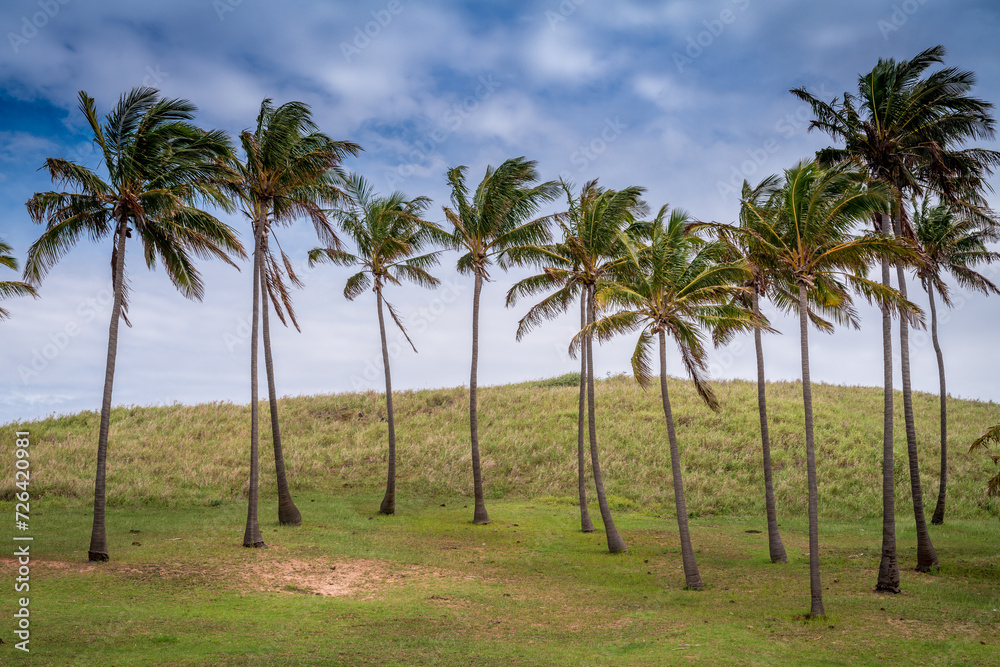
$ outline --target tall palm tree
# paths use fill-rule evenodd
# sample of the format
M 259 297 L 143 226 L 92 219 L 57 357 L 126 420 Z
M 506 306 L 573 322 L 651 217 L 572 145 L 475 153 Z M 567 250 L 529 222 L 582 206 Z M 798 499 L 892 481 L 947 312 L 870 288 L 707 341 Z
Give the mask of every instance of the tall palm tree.
M 913 201 L 915 236 L 925 258 L 916 273 L 929 299 L 932 342 L 936 355 L 939 373 L 940 425 L 940 443 L 941 453 L 939 495 L 931 523 L 939 525 L 944 523 L 947 477 L 947 396 L 944 360 L 938 337 L 938 326 L 935 293 L 939 295 L 946 306 L 952 305 L 948 289 L 942 274 L 949 273 L 961 287 L 987 293 L 1000 293 L 997 286 L 974 268 L 977 264 L 988 264 L 1000 259 L 1000 253 L 989 250 L 985 244 L 1000 239 L 1000 229 L 994 224 L 985 226 L 943 201 L 931 208 L 928 198 L 924 198 L 919 207 Z
M 866 183 L 862 175 L 840 166 L 826 170 L 814 162 L 798 164 L 785 172 L 785 184 L 763 207 L 747 202 L 747 214 L 756 218 L 756 242 L 766 249 L 766 255 L 775 258 L 773 268 L 785 280 L 793 280 L 797 288 L 796 305 L 799 315 L 808 492 L 811 608 L 810 617 L 824 617 L 819 565 L 818 520 L 818 491 L 816 475 L 813 415 L 808 342 L 809 293 L 828 310 L 842 310 L 844 319 L 854 320 L 852 291 L 906 315 L 915 315 L 919 310 L 892 290 L 865 277 L 871 263 L 882 259 L 897 261 L 909 258 L 912 254 L 906 246 L 878 233 L 855 238 L 851 230 L 857 222 L 870 219 L 873 213 L 884 209 L 888 197 L 877 186 Z
M 347 181 L 346 192 L 352 203 L 351 208 L 337 213 L 341 228 L 353 239 L 358 254 L 352 254 L 338 248 L 315 248 L 309 252 L 309 266 L 326 261 L 339 266 L 359 266 L 361 270 L 349 278 L 344 289 L 344 296 L 351 301 L 371 287 L 375 291 L 385 377 L 389 454 L 386 492 L 380 506 L 380 513 L 390 515 L 395 514 L 396 442 L 389 357 L 383 311 L 383 288 L 387 283 L 398 285 L 405 280 L 427 288 L 438 286 L 439 280 L 427 273 L 426 268 L 437 263 L 439 251 L 420 255 L 415 255 L 429 245 L 450 243 L 450 236 L 443 230 L 420 218 L 431 201 L 424 196 L 409 200 L 402 192 L 395 192 L 386 197 L 377 196 L 362 176 L 353 174 Z M 391 304 L 385 301 L 389 314 L 416 353 L 415 347 Z
M 25 282 L 17 281 L 0 281 L 0 300 L 21 296 L 32 296 L 37 298 L 37 293 L 33 286 Z M 1 240 L 0 241 L 0 265 L 16 271 L 18 268 L 18 263 L 15 257 L 11 255 L 12 247 Z M 7 319 L 11 313 L 0 306 L 0 320 Z
M 121 96 L 115 109 L 100 123 L 94 99 L 80 90 L 79 107 L 89 124 L 108 176 L 66 159 L 48 158 L 45 165 L 53 181 L 70 187 L 71 191 L 36 193 L 26 204 L 31 219 L 47 228 L 29 249 L 24 275 L 27 281 L 36 286 L 52 267 L 85 235 L 98 242 L 110 236 L 113 298 L 98 445 L 93 527 L 88 557 L 92 562 L 109 560 L 105 526 L 105 494 L 107 447 L 119 324 L 126 317 L 129 293 L 126 277 L 126 243 L 134 234 L 141 241 L 144 261 L 151 270 L 159 258 L 174 286 L 186 297 L 201 300 L 205 288 L 192 262 L 192 255 L 205 258 L 214 256 L 232 264 L 229 255 L 244 256 L 244 251 L 232 229 L 195 205 L 205 201 L 228 211 L 231 205 L 221 187 L 234 176 L 226 162 L 233 156 L 228 136 L 220 131 L 203 131 L 191 123 L 197 108 L 186 100 L 161 98 L 157 90 L 140 86 Z
M 232 188 L 233 195 L 252 224 L 254 239 L 254 266 L 251 339 L 251 465 L 248 515 L 243 546 L 264 546 L 257 520 L 258 445 L 257 362 L 258 333 L 257 322 L 261 316 L 278 496 L 279 524 L 300 525 L 301 517 L 288 489 L 280 432 L 269 332 L 269 301 L 280 321 L 286 324 L 286 316 L 298 330 L 286 279 L 296 286 L 301 284 L 288 258 L 274 237 L 274 227 L 291 225 L 298 218 L 309 218 L 321 243 L 336 248 L 339 242 L 324 209 L 342 202 L 343 194 L 338 184 L 340 162 L 348 155 L 355 155 L 361 147 L 346 141 L 335 141 L 317 130 L 308 104 L 292 101 L 276 107 L 266 98 L 261 105 L 255 129 L 243 131 L 240 136 L 244 159 L 237 163 L 239 178 Z M 278 247 L 278 256 L 271 249 L 271 239 Z M 265 300 L 261 312 L 261 292 Z
M 801 87 L 790 92 L 811 105 L 815 117 L 809 129 L 819 129 L 844 142 L 844 148 L 825 148 L 816 155 L 824 163 L 852 162 L 892 190 L 892 230 L 897 234 L 912 238 L 912 228 L 905 216 L 904 195 L 930 190 L 965 208 L 971 216 L 983 216 L 983 191 L 990 188 L 985 178 L 1000 161 L 1000 152 L 976 148 L 959 148 L 970 139 L 991 139 L 994 134 L 994 121 L 990 114 L 993 105 L 967 94 L 976 82 L 974 73 L 947 67 L 924 76 L 930 66 L 943 63 L 945 48 L 938 46 L 927 49 L 910 60 L 880 59 L 872 71 L 859 77 L 857 96 L 845 92 L 843 100 L 820 101 Z M 891 323 L 887 312 L 883 310 L 884 396 L 883 486 L 883 543 L 877 590 L 899 592 L 899 581 L 894 530 L 892 443 L 892 408 Z M 927 571 L 938 562 L 924 518 L 910 384 L 908 322 L 900 320 L 900 350 L 905 422 L 912 497 L 918 541 L 917 571 Z M 889 217 L 878 213 L 873 215 L 876 231 L 890 233 Z M 896 267 L 900 293 L 906 298 L 905 278 L 902 267 Z M 887 265 L 882 269 L 884 286 L 890 284 Z
M 540 246 L 551 241 L 547 217 L 534 218 L 539 206 L 557 197 L 558 185 L 554 182 L 536 183 L 539 179 L 535 162 L 522 157 L 508 159 L 497 168 L 488 167 L 482 181 L 471 196 L 465 179 L 467 167 L 458 165 L 447 172 L 453 208 L 444 207 L 445 216 L 454 228 L 451 245 L 462 253 L 457 263 L 459 273 L 474 275 L 472 338 L 472 355 L 470 379 L 470 433 L 475 505 L 473 523 L 482 525 L 490 522 L 484 500 L 479 448 L 477 403 L 478 339 L 480 298 L 483 282 L 490 280 L 489 267 L 495 262 L 503 269 L 530 261 L 541 253 Z
M 742 285 L 750 273 L 745 262 L 725 263 L 728 248 L 721 242 L 708 243 L 687 234 L 689 216 L 678 209 L 667 218 L 664 206 L 646 231 L 650 244 L 640 252 L 640 271 L 621 272 L 617 278 L 602 280 L 598 285 L 598 298 L 619 309 L 588 327 L 602 341 L 619 334 L 640 331 L 632 362 L 633 373 L 640 384 L 646 387 L 652 376 L 650 361 L 654 337 L 658 338 L 660 391 L 669 442 L 675 503 L 686 585 L 690 589 L 703 589 L 690 537 L 680 458 L 668 390 L 666 366 L 666 336 L 670 336 L 677 345 L 686 370 L 703 400 L 715 411 L 720 406 L 707 381 L 705 328 L 731 333 L 755 328 L 760 318 L 733 301 L 733 296 L 750 290 Z
M 577 198 L 573 195 L 571 186 L 562 182 L 569 205 L 568 213 L 557 218 L 563 233 L 562 242 L 545 248 L 544 272 L 524 279 L 513 286 L 507 295 L 507 306 L 513 306 L 519 297 L 552 292 L 529 310 L 519 323 L 517 335 L 518 341 L 536 325 L 566 311 L 576 294 L 580 293 L 581 331 L 592 321 L 588 306 L 594 286 L 605 276 L 627 268 L 635 262 L 635 244 L 626 232 L 648 209 L 641 197 L 645 188 L 633 186 L 617 191 L 598 187 L 596 179 L 584 184 Z M 593 392 L 591 339 L 582 342 L 580 390 L 578 412 L 578 493 L 581 512 L 581 530 L 588 533 L 594 530 L 587 508 L 585 482 L 584 423 L 587 404 L 596 403 Z M 625 545 L 614 524 L 606 498 L 598 455 L 595 414 L 591 407 L 587 426 L 597 494 L 610 549 L 613 553 L 626 550 Z

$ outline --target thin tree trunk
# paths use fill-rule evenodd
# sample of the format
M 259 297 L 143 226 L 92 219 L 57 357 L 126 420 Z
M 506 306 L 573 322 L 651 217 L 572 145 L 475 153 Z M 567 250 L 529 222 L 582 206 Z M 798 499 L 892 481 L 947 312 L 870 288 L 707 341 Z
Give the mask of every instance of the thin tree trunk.
M 939 343 L 935 300 L 932 286 L 926 282 L 925 287 L 928 294 L 931 316 L 931 329 L 933 346 L 937 357 L 939 376 L 940 415 L 940 449 L 941 453 L 940 470 L 940 481 L 938 499 L 931 521 L 935 525 L 944 524 L 947 478 L 947 400 L 946 381 L 943 354 Z
M 390 360 L 388 351 L 384 321 L 381 289 L 376 287 L 377 306 L 384 368 L 388 431 L 389 454 L 388 461 L 388 471 L 386 491 L 379 510 L 381 514 L 392 515 L 395 511 L 396 445 L 394 422 L 394 413 L 392 399 L 392 391 L 390 371 Z
M 114 258 L 113 285 L 114 294 L 109 333 L 105 380 L 100 423 L 94 498 L 94 513 L 91 539 L 88 551 L 88 560 L 94 562 L 105 562 L 109 560 L 105 522 L 106 498 L 106 466 L 112 396 L 117 348 L 119 324 L 123 299 L 123 280 L 125 261 L 125 245 L 128 229 L 126 220 L 119 220 Z
M 668 391 L 666 368 L 666 350 L 665 333 L 661 330 L 659 334 L 660 372 L 661 397 L 668 433 L 677 522 L 679 531 L 684 571 L 687 589 L 701 590 L 704 586 L 700 576 L 689 534 L 688 515 L 683 487 L 681 465 Z
M 585 450 L 585 429 L 587 374 L 586 355 L 582 354 L 581 361 L 578 420 L 578 489 L 580 509 L 581 532 L 594 532 L 595 528 L 589 515 L 586 496 L 586 483 L 585 467 L 586 463 Z M 581 329 L 585 328 L 587 321 L 587 301 L 586 286 L 581 290 Z
M 590 448 L 593 474 L 600 511 L 605 528 L 608 547 L 610 553 L 619 553 L 627 551 L 627 546 L 615 527 L 605 493 L 599 461 L 597 442 L 595 411 L 595 399 L 593 353 L 593 336 L 590 334 L 585 337 L 584 343 L 586 347 L 588 402 L 588 421 Z M 586 287 L 588 294 L 588 324 L 592 324 L 595 320 L 594 287 L 591 285 Z
M 927 526 L 924 512 L 918 460 L 917 443 L 913 410 L 909 359 L 908 328 L 907 316 L 900 316 L 900 345 L 902 388 L 904 407 L 904 414 L 912 498 L 914 511 L 917 537 L 917 560 L 916 571 L 927 572 L 938 565 L 938 558 L 932 544 Z M 907 298 L 904 270 L 901 265 L 897 265 L 898 290 L 903 298 Z
M 261 239 L 259 225 L 255 224 L 255 235 L 253 277 L 252 324 L 251 331 L 251 423 L 250 476 L 248 498 L 248 512 L 243 543 L 244 547 L 260 548 L 266 546 L 261 535 L 258 522 L 258 491 L 259 481 L 258 458 L 259 433 L 258 376 L 258 328 L 260 299 L 261 253 Z
M 800 333 L 803 401 L 805 418 L 808 497 L 811 609 L 809 616 L 813 618 L 825 616 L 820 578 L 818 532 L 818 496 L 814 444 L 814 431 L 808 344 L 808 317 L 806 293 L 806 285 L 799 284 L 799 295 Z
M 470 379 L 470 430 L 472 463 L 474 483 L 474 495 L 475 505 L 473 523 L 481 525 L 489 524 L 490 520 L 485 505 L 481 472 L 478 433 L 477 398 L 478 344 L 478 333 L 480 300 L 483 278 L 481 274 L 477 271 L 475 275 L 475 281 L 473 305 L 472 342 L 472 359 Z
M 767 521 L 769 554 L 772 563 L 787 563 L 788 559 L 780 535 L 777 521 L 773 487 L 773 478 L 766 404 L 764 363 L 760 328 L 754 328 L 754 335 L 757 367 L 758 401 L 760 426 L 762 445 L 765 488 L 766 517 Z M 752 303 L 754 316 L 759 316 L 759 294 L 754 290 Z
M 894 479 L 893 380 L 891 315 L 887 307 L 882 307 L 883 358 L 884 386 L 882 487 L 883 514 L 881 555 L 876 588 L 876 592 L 900 593 L 900 581 L 895 532 Z M 882 283 L 887 288 L 891 286 L 888 261 L 881 261 Z M 886 232 L 883 225 L 879 230 Z
M 261 269 L 260 278 L 262 297 L 261 309 L 263 342 L 266 373 L 268 386 L 271 426 L 278 494 L 278 512 L 279 524 L 283 525 L 296 526 L 301 524 L 301 515 L 294 502 L 290 493 L 287 482 L 280 434 L 277 399 L 275 387 L 269 330 L 269 302 L 267 297 L 265 273 Z

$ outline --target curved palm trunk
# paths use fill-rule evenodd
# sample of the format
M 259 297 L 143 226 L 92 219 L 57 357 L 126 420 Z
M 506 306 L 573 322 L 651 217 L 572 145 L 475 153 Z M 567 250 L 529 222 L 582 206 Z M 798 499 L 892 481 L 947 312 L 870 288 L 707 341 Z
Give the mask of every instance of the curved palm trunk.
M 388 352 L 384 321 L 381 289 L 376 287 L 376 292 L 382 352 L 384 367 L 389 449 L 387 487 L 379 510 L 380 514 L 393 515 L 395 510 L 396 445 L 394 423 L 394 416 L 390 370 L 390 361 Z
M 586 496 L 586 483 L 585 466 L 586 462 L 584 440 L 585 442 L 585 428 L 587 375 L 586 356 L 581 354 L 581 362 L 578 417 L 578 491 L 580 508 L 581 532 L 594 532 L 595 528 L 589 515 Z M 586 287 L 581 293 L 581 329 L 585 328 L 587 321 L 586 298 Z
M 760 328 L 754 328 L 754 337 L 756 353 L 759 415 L 762 445 L 765 488 L 766 513 L 768 534 L 769 555 L 772 563 L 787 563 L 788 560 L 778 528 L 773 488 L 773 481 L 765 391 L 765 378 L 761 336 Z M 752 298 L 753 315 L 759 316 L 759 296 L 755 289 Z
M 106 467 L 111 405 L 116 358 L 119 324 L 122 309 L 125 244 L 128 229 L 126 220 L 119 220 L 114 258 L 113 285 L 114 294 L 111 318 L 110 322 L 105 381 L 100 422 L 94 500 L 94 513 L 91 539 L 88 551 L 88 561 L 104 562 L 109 560 L 105 522 L 106 496 Z
M 258 328 L 260 297 L 261 255 L 259 227 L 255 224 L 255 239 L 253 277 L 252 324 L 251 331 L 251 427 L 250 472 L 248 499 L 248 511 L 243 546 L 257 548 L 266 546 L 260 532 L 257 513 L 258 503 L 259 470 L 258 457 L 259 433 L 258 376 Z
M 894 454 L 892 340 L 891 315 L 887 307 L 882 306 L 883 361 L 884 387 L 882 489 L 883 512 L 881 555 L 876 588 L 877 592 L 900 593 L 900 581 L 895 532 L 894 483 Z M 882 283 L 885 287 L 891 287 L 888 261 L 881 261 Z
M 584 342 L 587 367 L 588 411 L 588 423 L 591 459 L 594 479 L 602 520 L 604 524 L 609 553 L 619 553 L 627 551 L 627 546 L 618 532 L 612 517 L 605 493 L 598 456 L 595 411 L 594 367 L 593 365 L 592 334 L 585 336 Z M 592 285 L 587 287 L 588 297 L 588 324 L 592 324 L 595 320 L 594 289 Z
M 680 459 L 668 391 L 666 369 L 666 352 L 665 333 L 660 330 L 659 336 L 661 397 L 668 433 L 677 521 L 680 537 L 683 565 L 687 587 L 696 590 L 702 589 L 704 585 L 700 576 L 689 534 L 688 517 L 683 487 Z
M 281 525 L 297 526 L 301 524 L 301 515 L 292 498 L 287 483 L 280 433 L 277 401 L 274 378 L 269 329 L 269 309 L 264 272 L 260 271 L 260 282 L 263 301 L 261 305 L 263 343 L 266 373 L 268 386 L 271 426 L 278 494 L 278 518 Z
M 917 571 L 926 572 L 938 565 L 938 558 L 932 544 L 926 522 L 923 505 L 917 450 L 917 443 L 913 410 L 909 359 L 908 328 L 907 318 L 903 315 L 900 319 L 900 344 L 902 387 L 906 436 L 912 499 L 915 518 L 917 538 Z M 906 291 L 904 271 L 902 266 L 897 265 L 898 289 L 903 298 L 907 296 Z
M 808 323 L 806 289 L 805 284 L 799 284 L 800 335 L 803 397 L 805 418 L 808 497 L 811 607 L 809 616 L 814 618 L 825 616 L 822 598 L 819 563 L 818 524 L 818 496 L 814 444 L 814 431 L 808 344 Z
M 936 306 L 932 286 L 925 283 L 925 288 L 928 294 L 931 317 L 931 325 L 932 341 L 937 359 L 939 374 L 940 417 L 940 441 L 941 445 L 940 476 L 939 492 L 936 507 L 930 522 L 935 525 L 940 525 L 944 523 L 946 496 L 947 474 L 947 395 L 944 363 L 942 351 L 939 343 L 937 325 Z
M 470 424 L 471 450 L 474 485 L 474 495 L 475 505 L 473 523 L 482 525 L 490 523 L 489 517 L 485 506 L 481 473 L 478 433 L 477 398 L 478 346 L 478 332 L 480 299 L 483 277 L 477 270 L 475 277 L 474 297 L 473 301 L 472 346 L 472 359 L 470 379 Z

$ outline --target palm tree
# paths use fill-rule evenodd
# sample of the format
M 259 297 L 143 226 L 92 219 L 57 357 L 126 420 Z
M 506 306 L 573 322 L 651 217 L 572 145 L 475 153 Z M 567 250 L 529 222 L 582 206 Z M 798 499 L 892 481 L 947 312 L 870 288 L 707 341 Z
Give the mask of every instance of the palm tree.
M 666 335 L 676 342 L 686 370 L 699 394 L 712 410 L 718 410 L 719 404 L 707 381 L 704 327 L 730 333 L 756 328 L 760 318 L 733 301 L 733 296 L 750 291 L 742 285 L 750 272 L 745 262 L 729 263 L 723 261 L 728 249 L 722 242 L 708 243 L 686 233 L 690 217 L 679 209 L 666 218 L 665 206 L 643 232 L 649 237 L 649 246 L 640 252 L 639 271 L 621 272 L 618 278 L 603 280 L 598 285 L 598 298 L 620 309 L 587 327 L 601 342 L 621 333 L 640 332 L 632 360 L 633 373 L 640 384 L 646 387 L 652 375 L 650 360 L 654 337 L 658 338 L 661 399 L 668 433 L 674 494 L 686 586 L 691 589 L 703 588 L 690 538 L 679 451 L 668 391 L 666 365 Z
M 947 475 L 947 397 L 944 361 L 939 341 L 935 292 L 940 296 L 946 306 L 952 305 L 948 288 L 943 279 L 943 273 L 948 272 L 962 287 L 988 293 L 1000 293 L 996 285 L 973 268 L 978 264 L 988 264 L 1000 259 L 1000 253 L 990 251 L 985 244 L 1000 239 L 1000 231 L 995 224 L 984 227 L 971 217 L 962 215 L 961 211 L 941 201 L 934 208 L 930 207 L 928 199 L 924 198 L 919 208 L 913 203 L 915 235 L 924 257 L 917 274 L 928 296 L 931 318 L 931 335 L 939 369 L 940 431 L 941 456 L 939 494 L 931 524 L 943 525 L 945 512 Z
M 347 182 L 346 192 L 353 204 L 351 209 L 337 214 L 341 227 L 353 240 L 357 248 L 356 255 L 337 248 L 315 248 L 308 253 L 310 266 L 322 262 L 329 262 L 339 266 L 359 266 L 362 270 L 349 278 L 344 289 L 344 296 L 352 301 L 366 290 L 373 287 L 376 297 L 385 378 L 389 452 L 387 487 L 379 512 L 391 516 L 395 511 L 396 443 L 389 356 L 384 322 L 382 290 L 386 283 L 399 285 L 406 280 L 427 288 L 439 285 L 439 280 L 427 273 L 426 268 L 437 263 L 440 251 L 414 256 L 430 244 L 448 243 L 451 237 L 444 231 L 420 217 L 431 201 L 424 196 L 409 200 L 399 191 L 385 197 L 375 195 L 370 186 L 360 175 L 352 175 Z M 393 307 L 385 301 L 390 315 L 416 353 L 415 348 Z
M 547 217 L 532 219 L 539 206 L 555 198 L 559 189 L 555 182 L 547 182 L 534 185 L 539 179 L 534 161 L 520 157 L 508 159 L 497 168 L 489 167 L 471 199 L 465 178 L 467 166 L 454 167 L 447 172 L 453 208 L 444 207 L 444 213 L 454 229 L 451 246 L 463 253 L 456 265 L 460 273 L 474 275 L 472 338 L 472 356 L 470 380 L 470 432 L 475 504 L 473 523 L 482 525 L 490 522 L 485 506 L 480 463 L 477 408 L 478 334 L 480 298 L 483 282 L 490 279 L 489 268 L 495 260 L 502 269 L 528 262 L 542 253 L 540 246 L 551 240 Z
M 930 47 L 909 61 L 880 60 L 870 73 L 859 77 L 857 96 L 845 93 L 843 101 L 822 102 L 801 88 L 790 91 L 811 105 L 815 117 L 809 129 L 819 129 L 846 143 L 844 148 L 825 148 L 816 155 L 825 164 L 851 162 L 891 189 L 894 233 L 912 238 L 912 227 L 905 218 L 904 195 L 930 190 L 965 208 L 970 215 L 982 217 L 983 190 L 990 188 L 985 179 L 1000 162 L 1000 151 L 957 148 L 969 139 L 991 139 L 994 134 L 994 122 L 990 114 L 993 105 L 967 94 L 975 82 L 975 74 L 946 67 L 922 78 L 930 65 L 943 63 L 944 47 Z M 877 590 L 899 592 L 899 579 L 895 540 L 892 450 L 892 408 L 891 323 L 887 312 L 883 311 L 884 394 L 883 491 L 883 543 Z M 918 541 L 917 571 L 927 571 L 939 562 L 925 524 L 910 387 L 908 321 L 900 320 L 900 345 L 903 398 L 911 487 Z M 880 213 L 873 214 L 876 230 L 889 233 L 889 221 Z M 905 278 L 902 267 L 896 267 L 900 293 L 906 298 Z M 889 286 L 888 265 L 882 269 L 884 286 Z
M 195 205 L 204 201 L 229 211 L 231 204 L 220 187 L 234 176 L 226 163 L 232 156 L 230 141 L 222 131 L 203 131 L 190 122 L 197 108 L 186 100 L 161 98 L 157 90 L 140 86 L 121 96 L 115 109 L 100 124 L 94 99 L 80 90 L 79 107 L 89 124 L 103 160 L 107 178 L 82 165 L 64 159 L 48 158 L 45 165 L 52 179 L 75 191 L 37 193 L 25 204 L 32 220 L 47 227 L 30 248 L 24 272 L 26 281 L 36 286 L 46 274 L 84 235 L 97 242 L 111 236 L 113 298 L 98 445 L 93 527 L 88 557 L 92 562 L 109 560 L 105 526 L 105 485 L 109 423 L 120 318 L 127 323 L 126 241 L 135 234 L 141 242 L 145 264 L 154 269 L 158 257 L 175 287 L 186 297 L 201 300 L 205 288 L 192 262 L 192 255 L 219 258 L 232 265 L 229 255 L 245 256 L 234 230 Z
M 0 281 L 0 299 L 6 299 L 21 296 L 32 296 L 37 298 L 38 295 L 33 286 L 25 282 L 17 281 Z M 12 247 L 0 240 L 0 265 L 16 271 L 18 268 L 18 263 L 15 257 L 11 256 Z M 0 306 L 0 320 L 7 319 L 11 313 Z
M 972 443 L 970 448 L 970 452 L 981 449 L 985 451 L 988 447 L 988 443 L 1000 444 L 1000 424 L 992 427 L 982 436 Z M 987 495 L 991 496 L 996 496 L 1000 495 L 1000 473 L 999 473 L 988 481 Z M 1000 464 L 1000 455 L 996 454 L 991 454 L 990 456 L 994 463 Z
M 747 215 L 755 217 L 756 242 L 766 249 L 766 256 L 775 258 L 773 269 L 785 280 L 793 280 L 797 288 L 796 305 L 799 315 L 808 492 L 811 607 L 809 617 L 825 616 L 819 570 L 818 518 L 818 496 L 815 461 L 814 431 L 808 341 L 809 293 L 829 311 L 842 310 L 842 319 L 854 321 L 851 290 L 909 316 L 920 311 L 890 289 L 864 277 L 870 265 L 875 260 L 905 260 L 911 255 L 906 246 L 878 233 L 855 238 L 851 231 L 853 225 L 884 209 L 887 198 L 876 184 L 865 184 L 864 177 L 841 166 L 826 170 L 814 162 L 799 164 L 785 172 L 785 184 L 763 207 L 747 201 Z
M 555 291 L 530 309 L 520 321 L 517 336 L 518 341 L 536 325 L 566 311 L 575 295 L 580 293 L 581 331 L 593 320 L 588 305 L 594 287 L 602 277 L 626 269 L 635 259 L 633 243 L 626 230 L 648 211 L 641 197 L 644 188 L 633 186 L 617 191 L 598 187 L 596 179 L 583 185 L 578 197 L 574 198 L 570 184 L 562 183 L 568 199 L 569 211 L 558 219 L 564 235 L 562 242 L 546 248 L 544 258 L 547 265 L 542 273 L 524 279 L 513 286 L 507 295 L 507 306 L 513 306 L 519 297 Z M 586 405 L 593 405 L 595 401 L 593 390 L 591 341 L 588 337 L 583 343 L 578 414 L 578 492 L 581 511 L 581 530 L 588 533 L 594 530 L 587 508 L 585 482 L 584 423 Z M 598 455 L 595 414 L 592 406 L 589 411 L 588 428 L 591 458 L 600 509 L 611 553 L 625 551 L 626 547 L 614 524 L 606 498 Z
M 288 488 L 280 433 L 270 340 L 268 299 L 282 324 L 287 324 L 286 317 L 299 329 L 285 278 L 295 285 L 301 285 L 287 256 L 276 241 L 281 262 L 270 249 L 275 227 L 288 225 L 303 216 L 312 222 L 320 242 L 329 247 L 337 247 L 339 243 L 323 207 L 337 205 L 344 196 L 338 185 L 338 166 L 345 156 L 356 154 L 361 148 L 348 141 L 333 141 L 316 127 L 307 104 L 292 101 L 275 108 L 269 98 L 261 103 L 255 131 L 245 130 L 240 135 L 245 160 L 236 164 L 240 176 L 231 191 L 251 222 L 254 236 L 254 265 L 251 342 L 251 467 L 247 522 L 243 546 L 264 546 L 257 520 L 258 477 L 257 328 L 258 318 L 262 315 L 263 337 L 278 496 L 279 524 L 300 525 L 301 517 Z M 261 313 L 261 291 L 265 299 Z

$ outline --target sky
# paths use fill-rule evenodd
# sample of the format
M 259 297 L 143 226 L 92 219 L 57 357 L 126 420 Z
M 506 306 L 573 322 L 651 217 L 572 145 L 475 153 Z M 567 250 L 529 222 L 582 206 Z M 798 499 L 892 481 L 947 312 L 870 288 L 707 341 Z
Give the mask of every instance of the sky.
M 170 3 L 66 0 L 7 0 L 0 12 L 0 232 L 21 262 L 42 229 L 29 220 L 24 204 L 34 193 L 57 188 L 40 168 L 47 157 L 65 157 L 100 169 L 76 100 L 80 89 L 95 98 L 102 116 L 133 86 L 148 85 L 198 105 L 197 124 L 237 134 L 253 125 L 262 100 L 306 102 L 324 133 L 360 144 L 364 151 L 343 165 L 364 175 L 378 192 L 430 197 L 429 219 L 445 225 L 442 207 L 450 204 L 445 171 L 466 164 L 470 184 L 478 183 L 488 166 L 522 154 L 537 162 L 542 179 L 594 180 L 607 187 L 644 186 L 650 207 L 682 208 L 698 219 L 732 222 L 739 212 L 735 191 L 745 178 L 755 183 L 832 144 L 828 136 L 808 130 L 809 108 L 787 92 L 801 86 L 825 101 L 857 88 L 857 79 L 881 58 L 906 59 L 937 43 L 947 48 L 946 64 L 977 73 L 976 97 L 1000 103 L 1000 9 L 990 0 L 926 0 L 811 2 L 744 0 L 655 2 L 574 0 L 497 3 L 386 1 L 269 3 L 262 0 L 176 0 Z M 203 302 L 185 300 L 159 269 L 146 270 L 134 238 L 125 250 L 132 289 L 131 326 L 120 331 L 113 401 L 119 406 L 249 400 L 249 326 L 251 274 L 248 263 L 199 262 L 207 290 Z M 0 323 L 0 423 L 100 409 L 111 304 L 110 238 L 96 244 L 84 238 L 43 280 L 39 298 L 4 302 L 12 317 Z M 341 294 L 349 269 L 306 266 L 306 252 L 318 244 L 311 226 L 302 220 L 275 233 L 306 285 L 293 293 L 302 332 L 272 324 L 276 384 L 280 396 L 382 389 L 382 368 L 374 294 L 347 301 Z M 472 282 L 454 270 L 457 253 L 447 252 L 435 271 L 441 288 L 392 287 L 385 292 L 408 326 L 418 354 L 393 330 L 389 334 L 394 390 L 458 386 L 469 382 Z M 565 349 L 579 322 L 576 310 L 515 341 L 516 325 L 531 303 L 503 306 L 507 289 L 529 272 L 495 270 L 483 290 L 479 371 L 481 386 L 531 380 L 579 370 Z M 1000 299 L 956 291 L 955 308 L 942 316 L 941 335 L 952 396 L 1000 401 L 995 345 Z M 811 334 L 812 380 L 845 385 L 882 386 L 881 335 L 879 312 L 864 306 L 861 329 Z M 764 351 L 769 379 L 796 379 L 800 372 L 796 321 L 765 309 L 781 334 L 765 336 Z M 752 338 L 711 352 L 711 374 L 718 379 L 756 377 Z M 926 331 L 911 335 L 914 389 L 937 392 L 935 355 Z M 596 350 L 597 375 L 627 373 L 634 340 L 620 339 Z M 215 212 L 252 245 L 246 217 Z M 673 374 L 683 374 L 675 353 L 667 360 Z M 926 296 L 912 283 L 911 298 L 924 305 Z M 987 268 L 983 273 L 1000 280 L 1000 269 Z M 977 144 L 1000 150 L 996 141 Z

